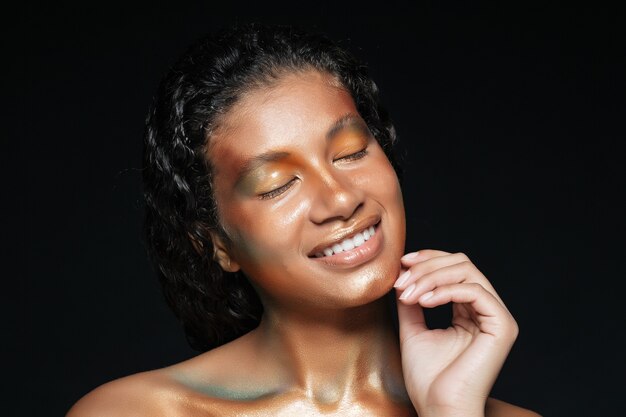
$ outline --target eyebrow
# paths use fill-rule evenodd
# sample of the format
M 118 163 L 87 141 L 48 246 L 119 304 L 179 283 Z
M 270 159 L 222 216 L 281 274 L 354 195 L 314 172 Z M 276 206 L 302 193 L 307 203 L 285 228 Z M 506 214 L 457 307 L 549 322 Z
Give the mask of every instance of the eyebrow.
M 371 134 L 367 125 L 363 119 L 359 115 L 352 113 L 348 113 L 339 119 L 331 126 L 326 135 L 327 140 L 331 140 L 335 136 L 342 130 L 347 127 L 353 127 L 369 135 Z
M 267 151 L 247 160 L 238 171 L 237 174 L 236 184 L 242 181 L 245 176 L 268 162 L 275 162 L 290 156 L 290 152 L 278 151 Z M 348 113 L 334 122 L 328 130 L 325 136 L 327 141 L 332 140 L 339 132 L 348 127 L 354 127 L 363 132 L 369 135 L 371 134 L 367 125 L 359 115 L 352 113 Z

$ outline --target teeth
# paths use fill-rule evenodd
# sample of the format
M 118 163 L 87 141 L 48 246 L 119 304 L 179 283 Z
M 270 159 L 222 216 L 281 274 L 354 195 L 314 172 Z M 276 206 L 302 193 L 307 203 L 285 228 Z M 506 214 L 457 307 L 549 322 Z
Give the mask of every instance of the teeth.
M 342 241 L 341 245 L 343 249 L 343 250 L 347 251 L 353 249 L 354 249 L 355 245 L 353 240 L 351 238 L 347 238 L 343 241 Z
M 334 254 L 340 253 L 344 251 L 348 251 L 360 246 L 370 239 L 375 234 L 375 230 L 373 226 L 369 227 L 361 232 L 357 233 L 350 238 L 347 238 L 340 242 L 335 244 L 330 247 L 325 249 L 321 252 L 316 253 L 315 256 L 316 257 L 332 256 Z

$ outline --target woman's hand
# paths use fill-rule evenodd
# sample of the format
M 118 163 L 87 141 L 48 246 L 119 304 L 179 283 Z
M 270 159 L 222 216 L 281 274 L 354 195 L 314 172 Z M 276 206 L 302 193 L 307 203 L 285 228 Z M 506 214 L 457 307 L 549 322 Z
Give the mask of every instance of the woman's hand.
M 402 362 L 406 388 L 413 403 L 421 417 L 436 416 L 483 416 L 486 399 L 518 334 L 518 325 L 488 280 L 463 253 L 452 254 L 434 250 L 423 250 L 419 252 L 405 255 L 402 259 L 402 271 L 395 285 L 398 297 L 398 308 Z M 428 329 L 424 318 L 423 307 L 431 308 L 453 302 L 453 314 L 451 326 L 446 329 Z

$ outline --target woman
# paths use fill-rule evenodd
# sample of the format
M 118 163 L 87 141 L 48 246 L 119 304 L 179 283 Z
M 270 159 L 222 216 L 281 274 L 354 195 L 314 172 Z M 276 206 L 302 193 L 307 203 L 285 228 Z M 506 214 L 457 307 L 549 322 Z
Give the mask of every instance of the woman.
M 147 122 L 144 165 L 147 234 L 151 254 L 158 268 L 166 298 L 183 325 L 191 345 L 204 353 L 180 364 L 115 380 L 92 391 L 71 408 L 67 416 L 117 415 L 150 416 L 242 415 L 537 416 L 534 412 L 488 397 L 492 386 L 518 333 L 517 325 L 491 285 L 465 255 L 427 249 L 404 255 L 405 217 L 401 190 L 393 157 L 394 128 L 378 100 L 377 89 L 360 63 L 328 40 L 289 28 L 247 25 L 202 40 L 190 48 L 163 80 Z M 453 325 L 444 331 L 427 329 L 422 309 L 453 302 Z M 395 330 L 387 296 L 396 294 L 399 332 Z

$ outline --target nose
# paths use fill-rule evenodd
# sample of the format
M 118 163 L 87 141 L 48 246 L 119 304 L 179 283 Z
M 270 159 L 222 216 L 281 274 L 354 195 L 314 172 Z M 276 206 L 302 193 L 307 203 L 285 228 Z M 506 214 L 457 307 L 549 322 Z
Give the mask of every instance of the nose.
M 352 217 L 359 207 L 363 204 L 364 194 L 362 190 L 351 181 L 347 175 L 329 173 L 319 176 L 315 184 L 316 188 L 310 213 L 311 221 L 317 224 L 321 224 L 327 222 L 335 220 L 346 220 Z

